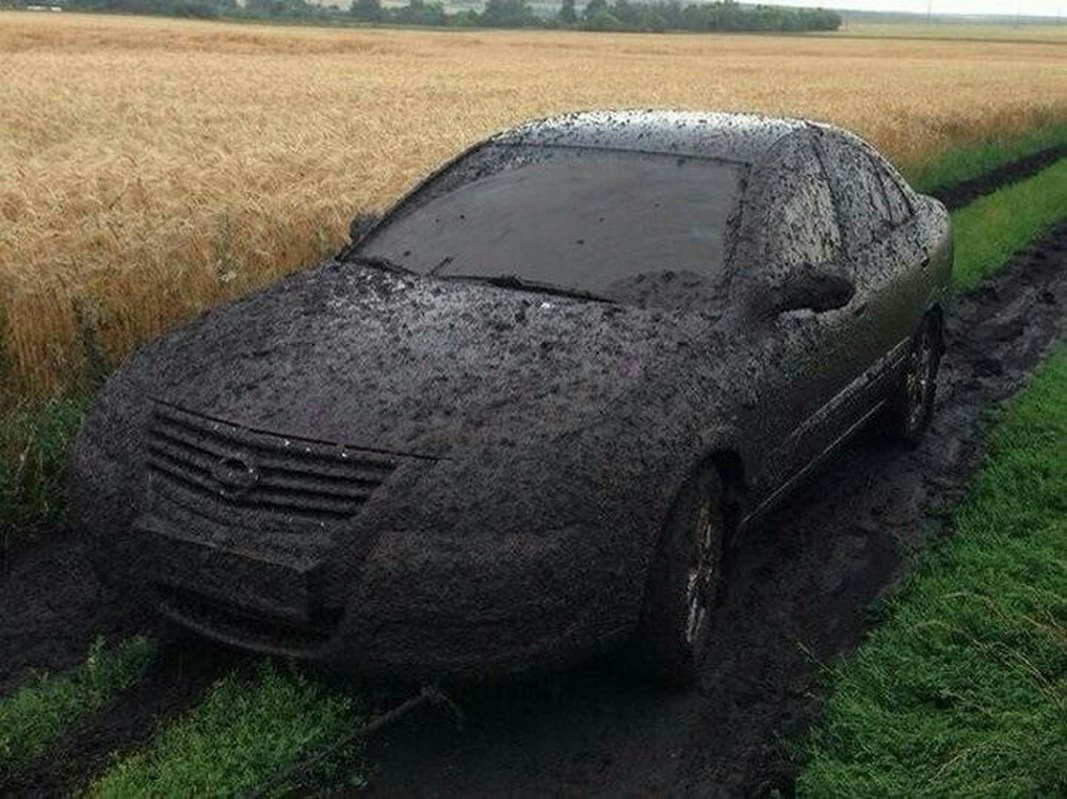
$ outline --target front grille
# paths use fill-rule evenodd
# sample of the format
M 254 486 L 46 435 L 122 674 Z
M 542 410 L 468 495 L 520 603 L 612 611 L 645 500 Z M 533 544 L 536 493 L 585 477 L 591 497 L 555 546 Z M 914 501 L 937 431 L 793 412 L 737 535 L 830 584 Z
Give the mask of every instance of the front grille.
M 194 494 L 221 504 L 286 515 L 320 519 L 340 519 L 353 516 L 399 465 L 399 456 L 309 440 L 255 431 L 157 402 L 154 406 L 148 442 L 148 463 L 156 484 Z

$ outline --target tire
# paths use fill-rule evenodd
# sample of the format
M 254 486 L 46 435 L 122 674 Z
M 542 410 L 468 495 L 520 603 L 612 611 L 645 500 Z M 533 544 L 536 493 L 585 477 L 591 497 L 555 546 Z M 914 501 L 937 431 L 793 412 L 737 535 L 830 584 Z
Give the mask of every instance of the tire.
M 691 478 L 680 491 L 661 534 L 650 572 L 641 616 L 633 641 L 633 654 L 642 673 L 662 686 L 677 690 L 688 688 L 696 679 L 707 648 L 721 576 L 725 522 L 723 485 L 715 467 L 706 467 Z
M 932 417 L 937 385 L 937 376 L 943 348 L 939 318 L 933 314 L 928 314 L 913 338 L 911 348 L 905 360 L 904 370 L 892 391 L 887 405 L 888 431 L 891 437 L 910 446 L 916 445 L 929 424 Z

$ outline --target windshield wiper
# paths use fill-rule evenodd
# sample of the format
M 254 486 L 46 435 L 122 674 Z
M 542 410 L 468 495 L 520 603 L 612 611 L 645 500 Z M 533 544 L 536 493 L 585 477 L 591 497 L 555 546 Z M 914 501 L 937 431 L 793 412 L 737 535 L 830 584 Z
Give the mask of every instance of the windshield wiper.
M 543 282 L 526 279 L 514 274 L 501 274 L 499 275 L 448 275 L 439 277 L 448 280 L 460 280 L 484 283 L 498 287 L 551 295 L 583 299 L 607 303 L 616 304 L 617 301 L 583 289 L 569 288 Z
M 379 256 L 369 256 L 357 255 L 349 258 L 344 258 L 344 262 L 368 266 L 395 274 L 406 275 L 413 275 L 418 274 L 414 271 L 385 257 Z

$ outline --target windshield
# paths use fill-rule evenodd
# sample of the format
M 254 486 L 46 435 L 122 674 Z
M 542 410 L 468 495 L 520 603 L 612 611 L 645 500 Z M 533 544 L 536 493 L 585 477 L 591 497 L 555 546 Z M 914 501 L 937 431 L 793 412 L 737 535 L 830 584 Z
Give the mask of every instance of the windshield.
M 382 258 L 418 273 L 447 277 L 496 278 L 506 274 L 532 284 L 554 285 L 602 296 L 621 297 L 651 275 L 686 276 L 689 281 L 718 283 L 724 270 L 727 234 L 738 211 L 743 166 L 721 161 L 653 154 L 554 147 L 521 148 L 489 145 L 464 158 L 414 195 L 359 246 L 358 256 Z

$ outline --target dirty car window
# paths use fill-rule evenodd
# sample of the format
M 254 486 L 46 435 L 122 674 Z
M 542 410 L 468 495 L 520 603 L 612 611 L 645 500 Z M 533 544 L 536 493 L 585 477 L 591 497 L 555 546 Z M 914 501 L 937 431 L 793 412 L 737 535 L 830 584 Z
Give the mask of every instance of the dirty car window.
M 854 253 L 882 237 L 892 225 L 889 206 L 880 174 L 881 170 L 858 146 L 835 138 L 823 144 L 827 147 L 827 165 L 850 250 Z
M 769 205 L 767 215 L 761 224 L 766 243 L 765 262 L 780 270 L 803 265 L 817 266 L 830 263 L 838 257 L 841 241 L 829 188 L 815 160 L 779 172 L 775 200 Z
M 655 154 L 562 148 L 501 148 L 509 153 L 475 153 L 443 174 L 426 187 L 371 236 L 361 249 L 360 255 L 384 257 L 417 272 L 442 276 L 496 276 L 508 273 L 529 280 L 610 295 L 647 273 L 686 273 L 715 281 L 724 271 L 724 237 L 737 211 L 743 166 L 726 162 Z M 494 154 L 500 167 L 492 167 Z

